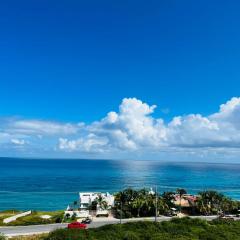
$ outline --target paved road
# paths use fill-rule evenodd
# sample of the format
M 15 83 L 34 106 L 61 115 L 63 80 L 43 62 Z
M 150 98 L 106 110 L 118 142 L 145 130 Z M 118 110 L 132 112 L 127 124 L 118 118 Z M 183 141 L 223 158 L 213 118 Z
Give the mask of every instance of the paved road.
M 67 224 L 63 223 L 65 224 L 50 224 L 40 225 L 22 226 L 3 227 L 0 227 L 0 232 L 7 236 L 12 236 L 29 235 L 44 233 L 47 233 L 54 230 L 59 228 L 63 228 L 67 227 Z
M 62 228 L 66 228 L 68 224 L 64 223 L 62 224 L 50 224 L 40 225 L 22 226 L 4 227 L 0 227 L 0 232 L 9 237 L 13 236 L 28 235 L 38 234 L 43 233 L 47 233 L 56 229 Z M 98 219 L 94 221 L 90 224 L 89 223 L 88 228 L 96 228 L 104 225 L 111 224 L 115 224 L 120 223 L 120 220 L 112 218 L 113 219 L 104 219 L 102 220 Z M 138 221 L 146 221 L 146 220 L 150 221 L 154 221 L 156 219 L 152 217 L 149 218 L 138 218 L 124 219 L 123 218 L 122 223 Z M 162 217 L 158 217 L 158 221 L 166 221 L 171 219 L 171 217 L 160 216 Z M 203 216 L 199 218 L 205 219 L 210 221 L 217 217 L 215 216 Z

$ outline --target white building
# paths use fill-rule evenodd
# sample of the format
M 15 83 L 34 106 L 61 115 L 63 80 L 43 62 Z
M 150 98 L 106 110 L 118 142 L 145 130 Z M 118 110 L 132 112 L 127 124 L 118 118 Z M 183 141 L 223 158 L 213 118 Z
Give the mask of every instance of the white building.
M 109 216 L 109 211 L 114 205 L 114 196 L 108 193 L 92 192 L 85 192 L 83 193 L 79 193 L 79 201 L 76 201 L 75 204 L 71 205 L 68 206 L 65 212 L 65 216 L 72 217 L 74 214 L 76 218 L 82 218 L 91 217 L 89 209 L 90 205 L 100 197 L 101 197 L 104 202 L 106 203 L 107 207 L 107 208 L 98 206 L 100 205 L 95 206 L 97 207 L 96 216 Z
M 89 192 L 85 192 L 83 193 L 79 193 L 79 197 L 80 209 L 87 209 L 92 203 L 98 199 L 98 197 L 102 197 L 105 202 L 107 203 L 108 208 L 110 208 L 114 206 L 114 196 L 108 193 L 109 192 L 105 193 Z

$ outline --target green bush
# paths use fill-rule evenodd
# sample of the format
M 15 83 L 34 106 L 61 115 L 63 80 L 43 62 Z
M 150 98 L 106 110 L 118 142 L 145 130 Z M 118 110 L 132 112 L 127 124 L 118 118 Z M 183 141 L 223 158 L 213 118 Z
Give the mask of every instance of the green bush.
M 83 239 L 88 240 L 240 240 L 240 221 L 226 222 L 216 222 L 218 221 L 209 222 L 199 219 L 182 218 L 184 219 L 171 219 L 173 220 L 158 223 L 152 222 L 134 222 L 123 224 L 107 225 L 99 228 L 83 230 L 81 229 L 62 229 L 51 232 L 48 236 L 43 239 L 48 240 L 73 240 L 77 239 L 79 240 Z
M 62 239 L 71 240 L 80 240 L 91 239 L 87 237 L 87 234 L 85 230 L 79 229 L 57 229 L 49 234 L 48 236 L 43 239 L 46 240 L 64 240 Z
M 125 237 L 124 235 L 123 240 L 140 240 L 140 239 L 136 233 L 132 231 L 128 231 L 125 233 Z

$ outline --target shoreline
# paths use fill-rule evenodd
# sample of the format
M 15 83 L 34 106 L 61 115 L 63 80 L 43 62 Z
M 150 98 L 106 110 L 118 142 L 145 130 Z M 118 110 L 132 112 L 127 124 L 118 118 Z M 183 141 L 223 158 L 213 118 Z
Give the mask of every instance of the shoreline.
M 183 187 L 190 193 L 194 194 L 205 189 L 215 189 L 236 200 L 240 200 L 240 185 L 238 179 L 240 169 L 240 165 L 231 165 L 215 164 L 211 163 L 203 164 L 197 162 L 191 163 L 180 162 L 146 161 L 129 161 L 93 160 L 89 161 L 84 159 L 78 160 L 63 159 L 58 161 L 57 159 L 46 161 L 46 159 L 37 161 L 29 159 L 23 160 L 9 159 L 1 162 L 1 173 L 0 210 L 5 210 L 14 208 L 28 210 L 26 207 L 35 210 L 41 210 L 50 211 L 64 208 L 71 201 L 76 198 L 79 192 L 83 192 L 92 191 L 97 192 L 101 191 L 114 193 L 125 188 L 130 187 L 134 188 L 153 187 L 157 186 L 160 192 L 172 191 L 179 187 Z M 12 165 L 16 166 L 13 172 Z

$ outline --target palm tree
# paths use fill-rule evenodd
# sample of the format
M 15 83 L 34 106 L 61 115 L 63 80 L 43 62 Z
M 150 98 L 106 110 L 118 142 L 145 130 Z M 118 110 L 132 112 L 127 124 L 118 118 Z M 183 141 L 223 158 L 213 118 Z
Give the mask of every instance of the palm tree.
M 137 209 L 137 216 L 140 217 L 140 213 L 141 209 L 143 210 L 144 214 L 148 214 L 151 210 L 152 206 L 154 205 L 153 196 L 148 193 L 150 192 L 145 189 L 142 189 L 134 193 L 132 200 L 130 204 L 133 208 Z
M 204 205 L 207 210 L 208 208 L 208 213 L 215 213 L 219 212 L 219 211 L 221 207 L 221 202 L 223 201 L 224 195 L 215 191 L 209 190 L 211 191 L 204 191 L 199 193 L 199 198 L 202 199 Z
M 128 196 L 125 191 L 122 191 L 118 192 L 115 196 L 115 204 L 117 208 L 121 208 L 121 206 L 126 204 L 128 201 Z
M 121 224 L 122 214 L 123 216 L 123 211 L 125 211 L 126 207 L 129 207 L 128 201 L 129 197 L 129 192 L 131 191 L 127 191 L 126 190 L 118 192 L 115 196 L 115 204 L 116 210 L 120 210 L 120 222 Z
M 173 202 L 174 202 L 175 198 L 174 194 L 176 193 L 173 192 L 164 192 L 162 195 L 162 197 L 164 201 L 168 206 L 170 208 L 175 206 Z
M 115 202 L 117 203 L 121 203 L 119 202 L 125 203 L 127 198 L 127 197 L 124 191 L 121 191 L 116 194 L 115 195 Z
M 140 211 L 143 206 L 144 206 L 145 202 L 141 197 L 139 197 L 135 199 L 132 204 L 135 209 L 136 207 L 137 211 L 137 217 L 140 217 Z
M 156 195 L 149 194 L 149 192 L 144 193 L 142 196 L 141 196 L 143 200 L 143 206 L 144 214 L 147 215 L 151 214 L 154 210 L 155 209 L 156 211 Z
M 123 193 L 125 196 L 125 198 L 126 202 L 130 203 L 132 201 L 138 196 L 138 191 L 133 190 L 132 188 L 129 188 L 125 190 L 124 189 Z
M 107 209 L 108 206 L 106 201 L 105 200 L 102 196 L 100 193 L 96 199 L 96 201 L 97 205 L 101 208 L 99 209 Z
M 234 212 L 232 211 L 237 210 L 237 203 L 231 199 L 227 197 L 223 197 L 222 202 L 221 200 L 220 207 L 221 209 L 224 214 L 227 213 Z
M 164 213 L 168 212 L 170 208 L 169 206 L 163 197 L 158 197 L 157 202 L 157 211 L 159 215 L 159 212 Z
M 181 213 L 181 209 L 182 205 L 181 207 L 182 196 L 188 192 L 184 189 L 180 188 L 179 187 L 176 191 L 177 194 L 179 194 L 180 200 L 180 211 Z
M 196 206 L 199 212 L 200 213 L 206 215 L 209 213 L 209 205 L 206 205 L 204 201 L 201 197 L 198 197 L 196 202 Z

